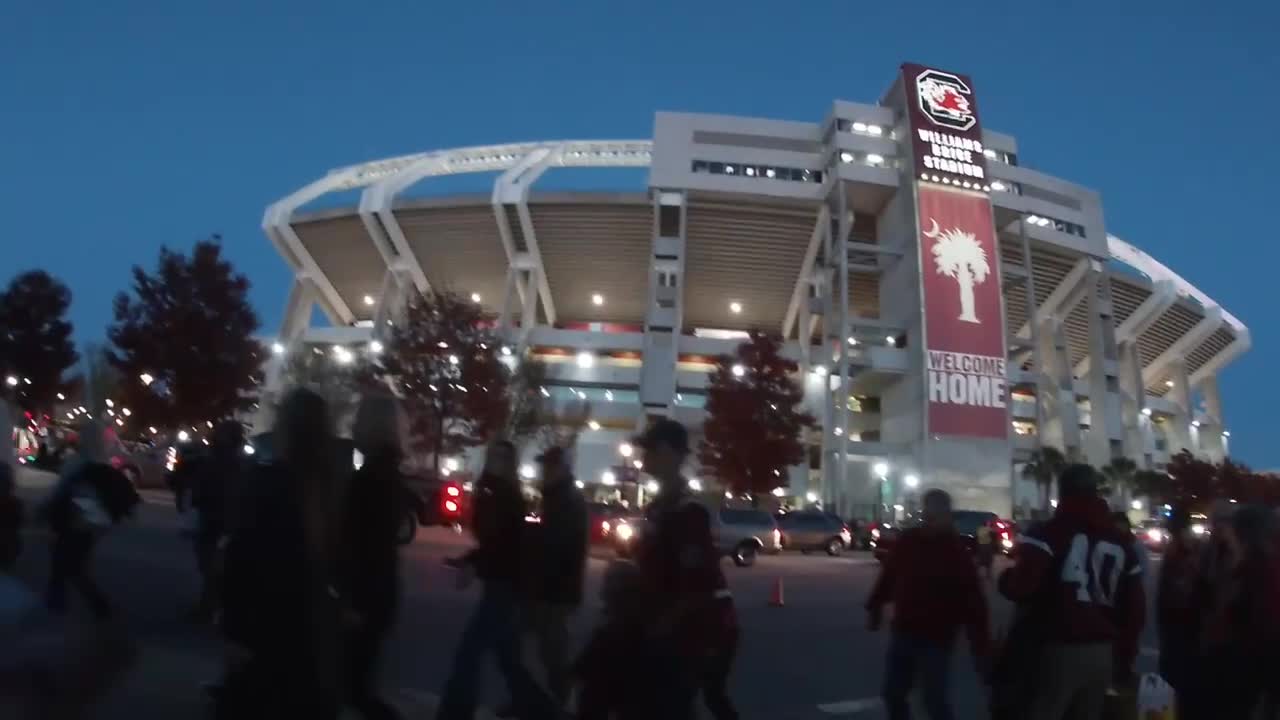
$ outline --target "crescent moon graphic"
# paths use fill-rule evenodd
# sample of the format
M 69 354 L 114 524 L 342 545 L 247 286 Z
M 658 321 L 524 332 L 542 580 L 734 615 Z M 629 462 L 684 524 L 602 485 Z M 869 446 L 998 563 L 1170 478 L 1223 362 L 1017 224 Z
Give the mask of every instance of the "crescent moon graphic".
M 932 225 L 932 230 L 922 233 L 927 237 L 936 237 L 940 232 L 940 228 L 936 220 L 937 219 L 929 218 Z

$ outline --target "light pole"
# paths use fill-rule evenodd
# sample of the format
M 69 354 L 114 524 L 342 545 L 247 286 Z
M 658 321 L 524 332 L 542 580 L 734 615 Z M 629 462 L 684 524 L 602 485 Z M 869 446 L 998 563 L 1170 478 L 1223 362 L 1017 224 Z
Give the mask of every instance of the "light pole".
M 909 473 L 903 477 L 903 483 L 907 491 L 906 504 L 906 512 L 910 515 L 915 509 L 917 492 L 920 482 L 919 477 L 913 473 Z
M 883 522 L 885 511 L 886 491 L 885 487 L 888 481 L 889 465 L 884 461 L 876 463 L 873 467 L 873 472 L 879 479 L 877 497 L 878 497 L 875 518 L 877 522 Z

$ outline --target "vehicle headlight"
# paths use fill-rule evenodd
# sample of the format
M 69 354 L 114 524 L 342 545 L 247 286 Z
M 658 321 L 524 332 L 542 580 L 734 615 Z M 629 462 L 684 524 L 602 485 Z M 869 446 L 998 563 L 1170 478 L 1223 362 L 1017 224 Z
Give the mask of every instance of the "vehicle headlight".
M 1192 533 L 1196 535 L 1203 535 L 1207 533 L 1207 527 L 1202 523 L 1193 523 L 1190 527 Z
M 1005 536 L 1002 540 L 1002 546 L 1007 549 L 1012 548 L 1014 544 L 1012 540 Z
M 621 540 L 625 542 L 630 540 L 633 536 L 634 532 L 633 528 L 629 524 L 621 523 L 615 529 L 615 535 Z
M 878 540 L 881 534 L 879 528 L 873 528 L 870 533 L 871 537 Z
M 1158 543 L 1164 540 L 1163 531 L 1159 528 L 1151 528 L 1147 530 L 1147 535 L 1150 540 Z

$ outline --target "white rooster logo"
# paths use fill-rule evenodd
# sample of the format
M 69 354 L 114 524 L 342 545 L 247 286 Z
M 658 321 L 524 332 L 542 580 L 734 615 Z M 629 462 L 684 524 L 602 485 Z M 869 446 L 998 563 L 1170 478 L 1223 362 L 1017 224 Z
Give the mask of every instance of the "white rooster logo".
M 985 281 L 990 273 L 990 268 L 985 251 L 973 233 L 965 232 L 956 227 L 942 232 L 936 220 L 931 218 L 932 230 L 922 233 L 925 237 L 936 240 L 931 249 L 938 274 L 954 278 L 959 286 L 961 306 L 960 321 L 978 324 L 982 322 L 975 314 L 974 286 Z

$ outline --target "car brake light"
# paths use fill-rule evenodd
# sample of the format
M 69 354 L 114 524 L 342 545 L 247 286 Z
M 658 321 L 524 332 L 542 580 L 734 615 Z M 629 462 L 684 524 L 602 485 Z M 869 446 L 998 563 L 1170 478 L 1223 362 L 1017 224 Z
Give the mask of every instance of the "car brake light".
M 458 504 L 453 500 L 447 500 L 444 504 L 445 510 L 451 513 L 456 513 L 459 508 Z
M 611 530 L 611 524 L 607 520 L 601 522 L 601 529 L 603 533 L 608 534 Z
M 451 497 L 459 497 L 461 492 L 459 488 L 451 485 L 446 488 L 446 493 Z
M 880 530 L 877 528 L 873 528 L 870 533 L 873 538 L 878 539 L 881 534 Z

